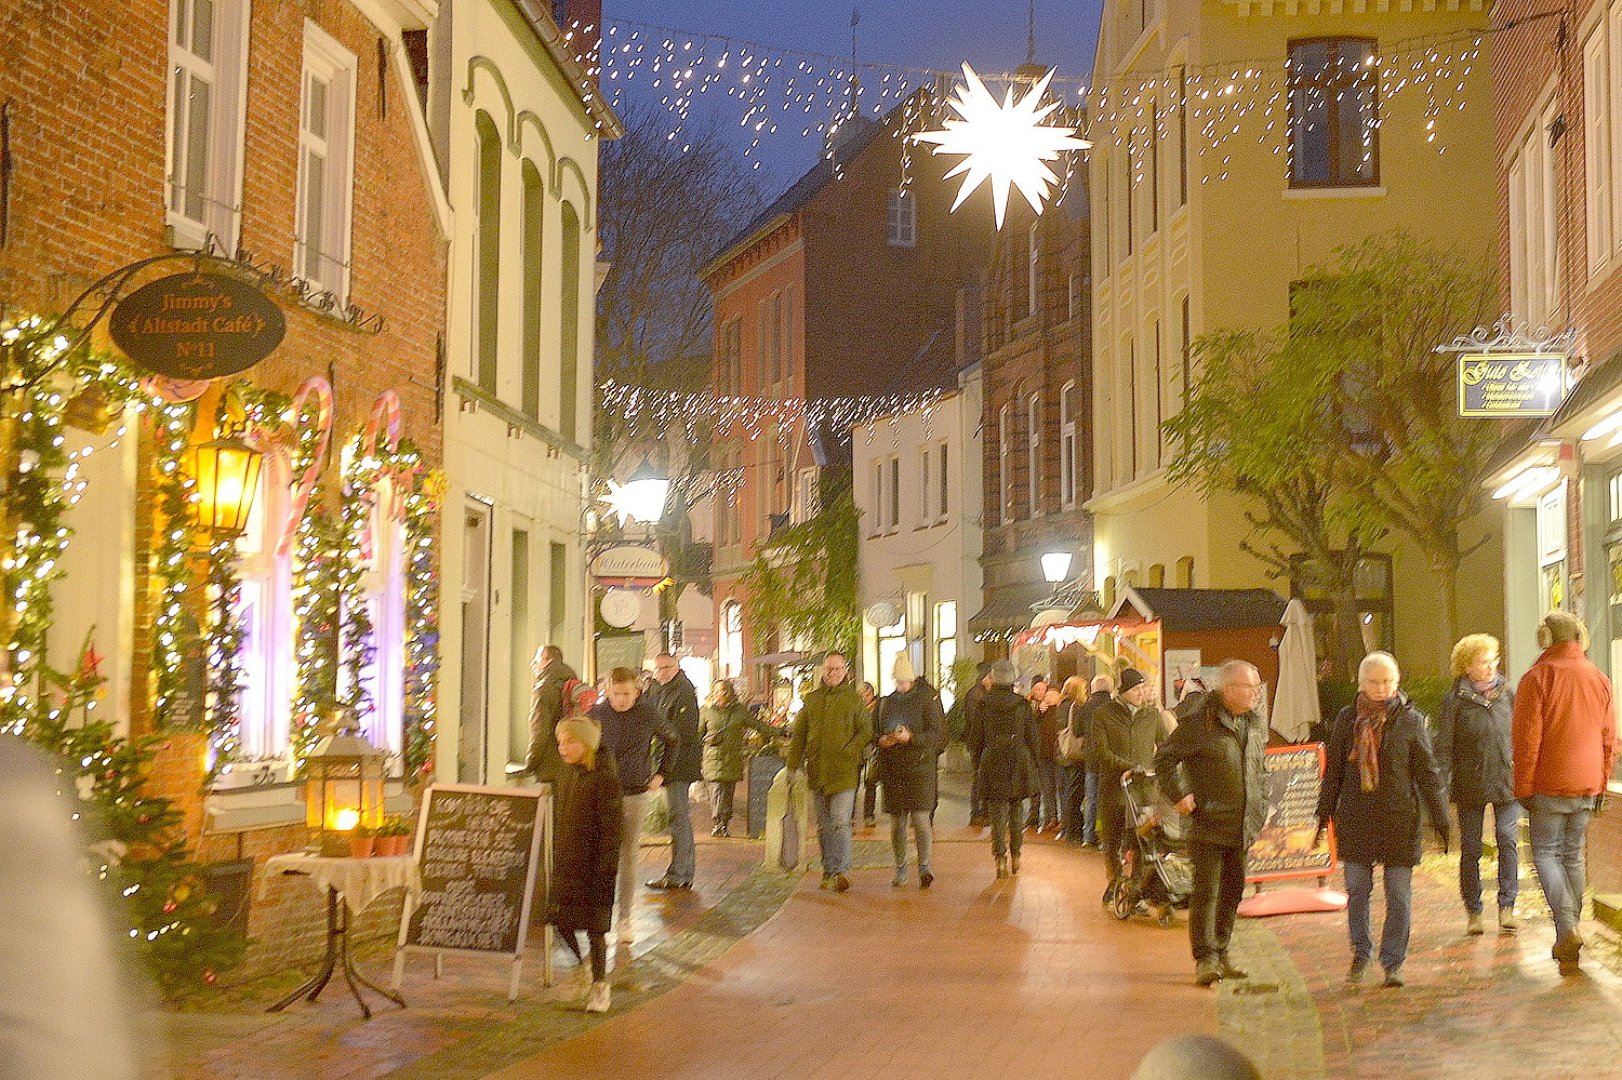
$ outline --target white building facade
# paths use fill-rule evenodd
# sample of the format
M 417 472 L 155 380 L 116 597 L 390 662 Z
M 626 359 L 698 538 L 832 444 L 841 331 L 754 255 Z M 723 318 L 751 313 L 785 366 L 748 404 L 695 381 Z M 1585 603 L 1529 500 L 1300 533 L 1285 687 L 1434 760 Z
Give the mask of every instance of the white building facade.
M 525 758 L 532 655 L 541 644 L 558 643 L 569 663 L 581 670 L 587 646 L 584 549 L 581 536 L 592 413 L 598 139 L 618 135 L 619 127 L 564 41 L 548 10 L 523 0 L 458 0 L 442 4 L 430 41 L 429 117 L 455 218 L 443 377 L 447 487 L 444 506 L 439 776 L 466 782 L 499 782 L 506 766 Z
M 896 656 L 907 652 L 916 671 L 936 686 L 950 703 L 952 663 L 979 657 L 967 620 L 981 604 L 982 451 L 980 429 L 982 398 L 980 369 L 976 363 L 960 375 L 959 387 L 927 407 L 889 415 L 852 428 L 853 478 L 859 521 L 859 595 L 863 612 L 860 672 L 882 695 L 894 689 L 893 668 Z

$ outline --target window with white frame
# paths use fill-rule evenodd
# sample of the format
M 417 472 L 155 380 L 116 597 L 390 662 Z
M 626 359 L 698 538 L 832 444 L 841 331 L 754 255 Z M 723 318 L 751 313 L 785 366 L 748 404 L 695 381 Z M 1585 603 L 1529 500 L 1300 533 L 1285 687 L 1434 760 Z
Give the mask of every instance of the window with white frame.
M 919 477 L 918 526 L 929 525 L 933 519 L 931 515 L 931 501 L 933 493 L 933 486 L 931 482 L 931 469 L 933 453 L 933 447 L 925 447 L 919 453 Z
M 244 535 L 238 540 L 240 596 L 237 614 L 244 633 L 238 658 L 242 689 L 239 701 L 240 753 L 244 761 L 279 757 L 288 750 L 290 719 L 296 673 L 293 643 L 295 622 L 292 604 L 291 553 L 277 553 L 290 506 L 290 492 L 285 479 L 289 468 L 284 454 L 266 458 Z
M 1610 188 L 1614 150 L 1610 138 L 1611 99 L 1609 77 L 1609 51 L 1605 23 L 1602 19 L 1584 45 L 1584 96 L 1586 244 L 1587 270 L 1590 277 L 1607 264 L 1612 250 L 1612 208 Z
M 1549 143 L 1551 127 L 1556 123 L 1557 105 L 1552 95 L 1532 115 L 1530 127 L 1520 139 L 1509 167 L 1510 268 L 1511 302 L 1513 313 L 1535 327 L 1545 325 L 1555 314 L 1559 282 L 1559 260 L 1556 211 L 1555 159 Z
M 794 514 L 794 521 L 803 523 L 816 515 L 820 508 L 816 469 L 808 467 L 798 471 L 796 484 Z
M 743 632 L 742 605 L 736 600 L 730 599 L 722 603 L 717 658 L 721 678 L 736 678 L 742 674 L 743 656 Z
M 913 248 L 916 243 L 916 199 L 912 192 L 901 189 L 889 191 L 887 198 L 887 240 L 890 247 Z
M 953 691 L 952 668 L 957 658 L 957 601 L 938 601 L 934 606 L 933 638 L 935 645 L 935 662 L 932 674 L 937 690 L 941 695 L 943 708 L 950 709 L 953 701 Z
M 1042 418 L 1040 394 L 1032 394 L 1027 401 L 1027 475 L 1028 483 L 1027 500 L 1029 516 L 1034 518 L 1042 514 L 1041 497 L 1041 428 Z
M 305 24 L 294 262 L 296 274 L 342 300 L 347 296 L 350 258 L 356 57 L 308 19 Z
M 998 444 L 1000 521 L 1006 523 L 1013 520 L 1012 448 L 1013 441 L 1012 422 L 1012 405 L 1004 404 L 999 411 Z
M 870 535 L 878 535 L 883 532 L 886 518 L 884 504 L 885 480 L 885 464 L 883 460 L 875 460 L 872 467 L 869 505 Z
M 235 250 L 238 241 L 244 144 L 248 30 L 248 0 L 170 0 L 167 148 L 168 162 L 166 217 L 174 247 L 203 248 L 211 234 L 228 250 Z
M 793 287 L 784 289 L 779 295 L 780 301 L 778 312 L 778 338 L 780 378 L 784 384 L 792 384 L 794 376 L 794 336 L 792 332 L 794 292 Z
M 936 506 L 938 520 L 943 522 L 947 519 L 950 502 L 949 497 L 950 485 L 948 475 L 948 446 L 947 442 L 941 442 L 938 449 L 938 465 L 936 470 L 938 491 Z
M 898 530 L 900 518 L 900 496 L 901 490 L 899 457 L 892 457 L 887 461 L 886 505 L 887 509 L 886 528 L 890 531 Z
M 1060 394 L 1060 469 L 1059 474 L 1060 502 L 1063 509 L 1073 509 L 1076 501 L 1077 430 L 1075 411 L 1076 382 L 1072 381 L 1062 386 Z

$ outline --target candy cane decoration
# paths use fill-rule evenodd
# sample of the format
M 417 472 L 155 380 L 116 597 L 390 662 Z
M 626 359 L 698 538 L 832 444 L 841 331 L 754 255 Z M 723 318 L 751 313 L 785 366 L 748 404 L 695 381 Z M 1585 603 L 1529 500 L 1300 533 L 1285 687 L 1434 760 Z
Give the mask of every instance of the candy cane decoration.
M 390 389 L 384 391 L 375 401 L 362 435 L 359 452 L 364 456 L 376 454 L 380 459 L 393 454 L 399 443 L 402 409 L 397 393 Z M 370 563 L 374 553 L 372 514 L 368 512 L 364 519 L 359 540 L 362 559 Z M 391 472 L 390 477 L 395 480 L 389 514 L 391 521 L 403 518 L 403 486 Z M 385 474 L 380 470 L 375 482 L 363 495 L 370 509 L 376 506 L 378 485 Z
M 291 414 L 294 425 L 298 423 L 307 400 L 313 397 L 316 408 L 317 446 L 310 462 L 298 482 L 286 525 L 276 551 L 278 557 L 287 556 L 291 550 L 296 531 L 305 514 L 308 502 L 324 465 L 333 421 L 333 391 L 330 383 L 323 376 L 312 376 L 303 383 L 294 396 L 291 406 Z

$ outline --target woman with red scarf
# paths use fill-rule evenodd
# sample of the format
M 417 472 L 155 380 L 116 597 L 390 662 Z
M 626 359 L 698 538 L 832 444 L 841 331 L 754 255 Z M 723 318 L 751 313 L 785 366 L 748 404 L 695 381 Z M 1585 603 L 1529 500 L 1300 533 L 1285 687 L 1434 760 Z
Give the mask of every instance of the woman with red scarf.
M 1421 815 L 1418 795 L 1422 796 L 1445 852 L 1449 839 L 1444 787 L 1428 738 L 1426 718 L 1398 688 L 1400 672 L 1390 653 L 1372 652 L 1359 665 L 1359 692 L 1355 703 L 1343 709 L 1334 721 L 1328 747 L 1328 759 L 1317 812 L 1321 830 L 1333 819 L 1348 892 L 1348 930 L 1353 955 L 1346 981 L 1360 983 L 1374 949 L 1369 924 L 1374 865 L 1383 866 L 1385 913 L 1379 956 L 1388 988 L 1405 985 L 1403 970 L 1410 932 L 1412 870 L 1421 857 Z

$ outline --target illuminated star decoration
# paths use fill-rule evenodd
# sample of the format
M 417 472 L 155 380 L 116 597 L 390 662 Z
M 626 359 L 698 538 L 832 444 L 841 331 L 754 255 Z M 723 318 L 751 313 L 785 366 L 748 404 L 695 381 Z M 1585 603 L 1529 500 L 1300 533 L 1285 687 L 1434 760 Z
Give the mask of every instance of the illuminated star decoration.
M 990 179 L 997 227 L 1002 227 L 1010 186 L 1016 187 L 1038 215 L 1051 188 L 1059 179 L 1046 163 L 1057 160 L 1062 151 L 1088 149 L 1091 143 L 1075 137 L 1075 127 L 1045 126 L 1039 122 L 1060 105 L 1057 100 L 1039 108 L 1040 101 L 1054 73 L 1051 69 L 1015 104 L 1011 86 L 1000 105 L 968 63 L 963 64 L 965 83 L 955 87 L 955 97 L 948 102 L 959 117 L 944 120 L 944 129 L 916 134 L 915 141 L 937 144 L 933 153 L 963 155 L 963 160 L 945 174 L 947 178 L 967 173 L 951 210 L 956 210 L 985 180 Z

